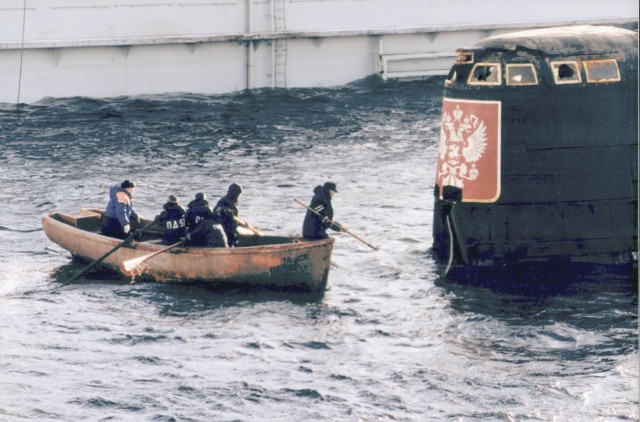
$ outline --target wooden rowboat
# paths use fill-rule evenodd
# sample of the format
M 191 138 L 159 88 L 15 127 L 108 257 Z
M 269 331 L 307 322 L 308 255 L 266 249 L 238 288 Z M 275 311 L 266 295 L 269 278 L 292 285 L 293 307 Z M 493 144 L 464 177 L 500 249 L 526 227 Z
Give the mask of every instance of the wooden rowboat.
M 127 277 L 164 282 L 179 282 L 204 281 L 226 286 L 261 286 L 321 292 L 326 289 L 334 238 L 311 241 L 300 237 L 272 236 L 260 236 L 253 234 L 241 234 L 238 248 L 176 247 L 147 260 L 132 272 L 125 268 L 124 262 L 151 254 L 167 247 L 161 243 L 161 229 L 155 225 L 143 233 L 142 238 L 120 248 L 101 263 L 102 267 L 118 272 Z M 99 230 L 102 211 L 82 209 L 77 217 L 58 212 L 43 215 L 41 219 L 45 234 L 52 241 L 70 252 L 74 258 L 87 262 L 93 262 L 117 246 L 122 240 L 100 235 Z

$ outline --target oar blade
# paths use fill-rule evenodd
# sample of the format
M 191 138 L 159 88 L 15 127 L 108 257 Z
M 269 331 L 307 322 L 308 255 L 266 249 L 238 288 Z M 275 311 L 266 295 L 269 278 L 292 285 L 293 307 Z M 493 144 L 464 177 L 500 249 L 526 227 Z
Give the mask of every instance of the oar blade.
M 143 256 L 141 257 L 135 258 L 125 261 L 121 264 L 121 268 L 122 272 L 126 275 L 133 275 L 136 268 L 147 259 L 147 256 Z

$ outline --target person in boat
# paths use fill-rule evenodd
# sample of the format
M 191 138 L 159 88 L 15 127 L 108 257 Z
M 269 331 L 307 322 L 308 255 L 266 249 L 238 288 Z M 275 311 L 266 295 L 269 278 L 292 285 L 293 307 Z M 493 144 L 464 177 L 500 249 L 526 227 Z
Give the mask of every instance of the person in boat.
M 132 199 L 135 194 L 136 188 L 136 182 L 127 179 L 120 184 L 110 188 L 109 195 L 109 200 L 102 219 L 101 232 L 104 235 L 117 238 L 124 239 L 130 234 L 132 221 L 139 222 L 140 219 L 133 207 Z
M 220 199 L 213 210 L 213 216 L 223 227 L 227 240 L 228 247 L 233 247 L 237 246 L 239 238 L 237 231 L 237 227 L 242 220 L 239 219 L 239 199 L 243 191 L 242 186 L 233 182 L 228 188 L 227 194 Z
M 338 232 L 342 231 L 341 227 L 332 223 L 334 213 L 331 201 L 333 196 L 337 193 L 337 188 L 335 183 L 331 182 L 326 182 L 323 186 L 317 185 L 313 191 L 314 195 L 309 206 L 311 208 L 315 210 L 318 214 L 311 211 L 307 210 L 303 224 L 303 237 L 311 240 L 326 239 L 329 237 L 326 232 L 329 228 Z
M 197 193 L 194 200 L 190 201 L 187 206 L 186 220 L 187 228 L 188 232 L 195 230 L 199 222 L 210 216 L 212 212 L 207 201 L 204 193 Z
M 167 201 L 163 206 L 163 211 L 155 218 L 154 222 L 164 228 L 163 237 L 163 243 L 168 245 L 176 243 L 182 238 L 186 237 L 186 221 L 185 219 L 186 211 L 180 204 L 178 199 L 174 195 L 170 195 Z
M 187 246 L 218 247 L 228 248 L 228 241 L 223 227 L 213 213 L 211 213 L 200 221 L 195 228 L 186 235 L 187 242 L 186 243 Z

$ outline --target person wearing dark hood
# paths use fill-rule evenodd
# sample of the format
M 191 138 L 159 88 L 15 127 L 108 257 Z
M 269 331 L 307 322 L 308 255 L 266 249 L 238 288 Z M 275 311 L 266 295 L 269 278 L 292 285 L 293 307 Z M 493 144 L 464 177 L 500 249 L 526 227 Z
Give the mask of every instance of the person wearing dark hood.
M 337 193 L 337 188 L 335 183 L 331 182 L 327 182 L 322 185 L 316 186 L 313 191 L 314 195 L 309 206 L 322 216 L 320 216 L 308 209 L 303 223 L 303 237 L 309 239 L 317 240 L 318 239 L 326 239 L 330 236 L 325 231 L 330 228 L 335 231 L 342 231 L 340 226 L 331 223 L 334 214 L 331 202 L 332 197 Z
M 224 228 L 224 231 L 227 236 L 227 241 L 230 248 L 238 246 L 238 226 L 244 227 L 251 231 L 257 236 L 261 236 L 260 230 L 238 217 L 240 213 L 240 207 L 239 203 L 242 192 L 242 186 L 236 183 L 232 183 L 229 187 L 226 195 L 221 198 L 213 209 L 213 215 Z
M 199 222 L 210 216 L 212 212 L 207 201 L 204 193 L 197 193 L 194 200 L 190 201 L 187 206 L 186 220 L 187 228 L 189 232 L 195 230 Z
M 135 194 L 136 186 L 136 182 L 129 180 L 125 180 L 119 185 L 111 187 L 109 193 L 109 200 L 102 219 L 101 232 L 104 235 L 117 238 L 124 239 L 130 234 L 132 221 L 140 222 L 140 218 L 134 210 L 133 207 L 132 199 Z
M 186 212 L 184 208 L 179 204 L 179 200 L 173 195 L 171 195 L 163 206 L 163 211 L 155 218 L 154 222 L 164 228 L 163 237 L 163 244 L 171 245 L 178 242 L 182 238 L 186 237 L 186 225 L 185 216 Z
M 238 217 L 239 213 L 239 199 L 243 191 L 242 187 L 238 184 L 232 183 L 229 187 L 226 195 L 219 200 L 213 210 L 213 214 L 217 221 L 222 224 L 227 238 L 227 242 L 229 247 L 237 246 L 239 238 L 237 231 L 237 228 L 240 221 Z
M 223 227 L 211 212 L 208 216 L 199 221 L 195 229 L 187 233 L 187 246 L 218 247 L 228 247 L 228 241 Z

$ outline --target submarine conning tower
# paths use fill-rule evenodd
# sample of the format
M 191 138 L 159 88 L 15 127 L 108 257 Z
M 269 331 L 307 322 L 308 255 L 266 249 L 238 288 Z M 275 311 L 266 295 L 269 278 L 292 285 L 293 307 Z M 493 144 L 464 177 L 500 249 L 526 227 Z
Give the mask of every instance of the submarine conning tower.
M 433 228 L 434 248 L 437 257 L 461 268 L 517 266 L 521 264 L 583 263 L 611 265 L 637 263 L 638 215 L 638 32 L 612 27 L 576 26 L 530 30 L 487 38 L 471 47 L 456 50 L 457 58 L 445 81 L 437 170 L 434 193 L 435 199 Z

